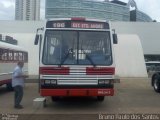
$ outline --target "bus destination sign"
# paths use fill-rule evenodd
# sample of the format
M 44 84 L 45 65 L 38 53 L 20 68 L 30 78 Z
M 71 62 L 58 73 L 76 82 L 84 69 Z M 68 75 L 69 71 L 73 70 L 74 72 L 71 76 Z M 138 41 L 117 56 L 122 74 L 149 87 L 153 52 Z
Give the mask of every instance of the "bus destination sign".
M 82 22 L 72 22 L 71 24 L 71 28 L 76 28 L 89 29 L 104 29 L 104 24 L 102 23 L 98 23 L 86 22 L 88 23 Z
M 48 21 L 46 25 L 46 28 L 72 28 L 87 29 L 109 29 L 109 27 L 108 23 L 100 22 L 85 21 L 81 22 L 83 21 Z

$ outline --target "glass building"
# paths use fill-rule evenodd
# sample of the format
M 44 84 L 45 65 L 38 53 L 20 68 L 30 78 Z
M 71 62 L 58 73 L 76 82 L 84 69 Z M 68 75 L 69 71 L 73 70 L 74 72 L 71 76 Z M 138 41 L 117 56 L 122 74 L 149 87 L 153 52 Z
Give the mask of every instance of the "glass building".
M 130 9 L 127 5 L 126 3 L 120 2 L 116 3 L 110 2 L 107 0 L 103 1 L 89 0 L 46 0 L 45 11 L 45 17 L 46 19 L 55 18 L 62 18 L 79 17 L 83 17 L 95 19 L 99 19 L 115 21 L 130 21 Z
M 130 20 L 132 21 L 145 22 L 151 22 L 154 21 L 150 18 L 152 17 L 150 17 L 146 14 L 138 10 L 134 10 L 130 12 Z
M 40 0 L 15 0 L 15 20 L 40 20 Z

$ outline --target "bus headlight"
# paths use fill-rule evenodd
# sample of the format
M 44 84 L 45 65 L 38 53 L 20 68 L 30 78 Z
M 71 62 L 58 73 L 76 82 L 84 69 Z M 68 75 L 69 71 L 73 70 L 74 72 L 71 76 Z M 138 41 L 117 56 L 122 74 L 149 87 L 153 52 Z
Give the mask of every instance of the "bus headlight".
M 44 85 L 45 84 L 45 80 L 42 79 L 41 81 L 41 85 Z
M 57 84 L 57 80 L 45 80 L 45 84 L 50 85 L 56 85 Z
M 58 84 L 57 83 L 57 80 L 51 80 L 51 84 L 54 85 Z
M 110 82 L 110 80 L 99 80 L 98 83 L 101 84 L 109 84 Z

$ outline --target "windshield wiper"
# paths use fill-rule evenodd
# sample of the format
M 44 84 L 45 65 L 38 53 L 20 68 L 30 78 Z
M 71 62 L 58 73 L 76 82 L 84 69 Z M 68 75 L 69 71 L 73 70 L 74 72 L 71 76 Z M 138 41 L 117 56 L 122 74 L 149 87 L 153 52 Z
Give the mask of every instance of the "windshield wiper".
M 72 48 L 70 49 L 69 49 L 67 54 L 65 55 L 64 60 L 63 58 L 59 66 L 63 65 L 66 60 L 70 54 L 73 54 L 73 48 Z
M 67 59 L 70 54 L 73 54 L 73 48 L 69 49 L 67 54 L 65 55 L 64 60 L 63 58 L 59 66 L 63 65 L 64 63 Z M 88 54 L 82 49 L 81 49 L 86 56 L 86 57 L 95 68 L 96 66 L 96 65 Z
M 81 48 L 81 49 L 86 56 L 86 57 L 95 68 L 96 66 L 96 65 L 91 58 L 84 50 L 84 49 Z

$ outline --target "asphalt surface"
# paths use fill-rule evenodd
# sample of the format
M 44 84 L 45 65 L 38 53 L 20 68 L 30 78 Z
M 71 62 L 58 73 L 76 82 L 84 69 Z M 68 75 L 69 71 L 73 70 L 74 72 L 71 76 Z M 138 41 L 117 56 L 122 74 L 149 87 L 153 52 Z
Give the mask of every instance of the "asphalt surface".
M 46 108 L 36 109 L 33 106 L 33 99 L 40 97 L 38 91 L 38 84 L 36 83 L 27 83 L 25 84 L 24 93 L 22 104 L 24 108 L 20 110 L 14 109 L 13 104 L 14 92 L 8 92 L 3 85 L 0 88 L 0 113 L 4 115 L 9 114 L 19 114 L 22 116 L 18 118 L 29 120 L 27 119 L 36 119 L 36 118 L 40 120 L 43 119 L 47 120 L 51 119 L 60 120 L 66 119 L 65 120 L 75 119 L 73 120 L 84 119 L 82 120 L 97 119 L 95 120 L 101 119 L 99 115 L 102 114 L 160 114 L 160 94 L 155 92 L 151 86 L 150 81 L 150 79 L 146 79 L 138 78 L 140 79 L 130 78 L 126 79 L 125 77 L 125 79 L 121 79 L 121 82 L 115 84 L 115 96 L 111 97 L 106 97 L 104 101 L 103 102 L 99 102 L 94 98 L 78 98 L 80 97 L 74 98 L 64 98 L 60 100 L 57 102 L 52 102 L 50 98 L 51 97 L 47 97 Z

